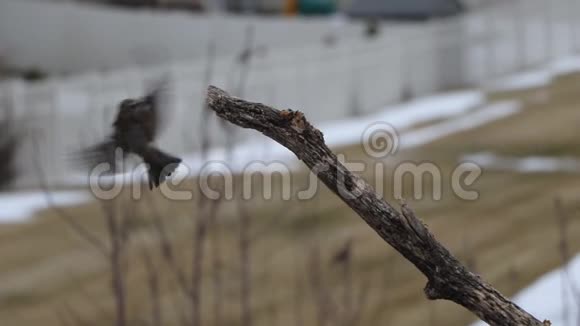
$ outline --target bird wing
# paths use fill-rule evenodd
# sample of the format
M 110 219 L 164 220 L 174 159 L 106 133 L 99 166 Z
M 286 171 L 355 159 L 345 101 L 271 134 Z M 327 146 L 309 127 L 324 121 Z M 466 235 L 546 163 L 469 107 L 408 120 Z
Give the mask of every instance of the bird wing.
M 102 167 L 107 171 L 103 171 L 103 174 L 115 174 L 123 171 L 120 162 L 125 158 L 125 154 L 121 151 L 118 151 L 114 139 L 110 138 L 103 142 L 94 145 L 77 152 L 74 158 L 76 162 L 89 167 L 91 170 L 102 164 L 108 164 L 110 165 Z

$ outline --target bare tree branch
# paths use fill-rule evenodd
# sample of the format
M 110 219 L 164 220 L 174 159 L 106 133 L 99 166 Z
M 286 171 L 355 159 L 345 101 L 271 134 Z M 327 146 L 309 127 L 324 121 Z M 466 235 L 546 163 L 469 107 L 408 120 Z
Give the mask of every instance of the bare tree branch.
M 67 303 L 64 303 L 63 305 L 61 317 L 69 316 L 67 317 L 72 321 L 71 324 L 79 326 L 90 325 L 90 323 L 85 320 L 80 314 Z
M 437 241 L 427 228 L 406 205 L 403 205 L 403 215 L 378 195 L 366 181 L 355 175 L 339 162 L 336 156 L 325 144 L 323 134 L 309 123 L 301 112 L 289 110 L 280 111 L 262 104 L 250 102 L 231 96 L 219 88 L 209 86 L 207 101 L 208 106 L 222 118 L 240 127 L 254 129 L 273 139 L 290 150 L 312 170 L 318 171 L 317 177 L 348 205 L 385 241 L 401 254 L 426 276 L 428 282 L 424 290 L 427 297 L 432 300 L 442 299 L 452 301 L 464 307 L 492 326 L 526 325 L 530 326 L 551 325 L 548 321 L 542 322 L 512 302 L 478 276 L 468 270 L 441 244 Z
M 314 303 L 316 311 L 316 325 L 321 326 L 329 325 L 331 316 L 336 312 L 333 301 L 328 292 L 324 279 L 322 267 L 322 261 L 320 249 L 317 245 L 310 249 L 310 255 L 308 263 L 308 270 L 307 274 L 311 292 L 314 299 Z
M 253 323 L 253 317 L 251 305 L 252 291 L 251 268 L 251 254 L 250 231 L 252 224 L 252 217 L 245 206 L 241 199 L 238 202 L 238 212 L 240 221 L 239 232 L 239 246 L 240 268 L 240 289 L 241 319 L 241 326 L 251 326 Z
M 151 326 L 161 326 L 163 318 L 162 316 L 161 301 L 161 297 L 160 282 L 159 277 L 160 277 L 158 269 L 155 265 L 151 254 L 148 248 L 144 248 L 142 252 L 142 256 L 144 265 L 147 273 L 147 282 L 149 293 L 151 305 Z
M 566 293 L 569 289 L 577 306 L 580 301 L 580 291 L 570 272 L 569 263 L 571 258 L 567 232 L 568 228 L 569 220 L 568 212 L 561 198 L 555 198 L 554 203 L 559 232 L 559 249 L 562 259 L 562 288 L 561 292 L 562 298 L 562 311 L 565 324 L 568 324 L 568 320 L 569 316 L 568 311 L 568 302 Z M 576 323 L 580 326 L 580 314 Z
M 174 247 L 167 232 L 165 224 L 157 206 L 153 200 L 147 202 L 149 202 L 150 209 L 153 215 L 152 220 L 152 226 L 158 239 L 158 244 L 161 255 L 164 260 L 168 265 L 176 280 L 176 282 L 183 294 L 189 295 L 190 287 L 187 281 L 185 273 L 182 267 L 178 262 L 174 251 Z
M 223 324 L 222 319 L 224 302 L 223 289 L 223 264 L 221 244 L 221 234 L 222 230 L 218 218 L 218 213 L 216 216 L 210 220 L 212 231 L 210 234 L 211 250 L 211 263 L 212 269 L 211 276 L 213 300 L 212 304 L 213 316 L 213 326 L 220 326 Z
M 205 245 L 207 238 L 208 229 L 211 219 L 216 215 L 218 207 L 218 201 L 213 201 L 209 202 L 205 200 L 201 199 L 198 208 L 201 213 L 194 222 L 193 235 L 193 244 L 191 260 L 192 267 L 190 296 L 192 313 L 192 326 L 202 325 L 201 307 L 202 301 L 202 288 L 203 266 L 204 261 Z
M 362 280 L 356 300 L 356 304 L 353 311 L 351 319 L 349 320 L 350 324 L 354 326 L 360 324 L 360 320 L 363 314 L 363 312 L 367 304 L 370 294 L 371 285 L 372 281 L 369 278 Z
M 112 203 L 104 203 L 103 208 L 111 245 L 111 250 L 109 255 L 109 259 L 111 278 L 111 287 L 115 303 L 115 326 L 125 326 L 128 324 L 127 307 L 127 290 L 125 280 L 126 277 L 123 266 L 125 253 L 125 243 L 123 239 L 121 224 L 116 216 Z

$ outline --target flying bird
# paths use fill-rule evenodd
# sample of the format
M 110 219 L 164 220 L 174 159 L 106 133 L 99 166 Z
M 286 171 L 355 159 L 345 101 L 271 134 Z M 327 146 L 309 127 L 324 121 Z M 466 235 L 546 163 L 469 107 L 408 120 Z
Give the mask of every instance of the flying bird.
M 104 141 L 81 151 L 81 158 L 90 165 L 95 166 L 102 163 L 109 163 L 115 173 L 119 172 L 117 166 L 118 153 L 129 153 L 137 155 L 147 164 L 149 188 L 158 187 L 173 173 L 182 160 L 158 149 L 152 144 L 158 133 L 162 116 L 165 112 L 160 111 L 164 105 L 165 85 L 159 85 L 142 98 L 134 99 L 125 99 L 119 104 L 117 116 L 113 124 L 113 134 Z

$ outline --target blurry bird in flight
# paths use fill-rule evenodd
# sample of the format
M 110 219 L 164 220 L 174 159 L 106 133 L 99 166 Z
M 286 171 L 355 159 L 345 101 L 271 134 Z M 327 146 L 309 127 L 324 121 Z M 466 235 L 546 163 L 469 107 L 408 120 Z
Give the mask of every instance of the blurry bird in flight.
M 163 83 L 156 87 L 148 94 L 141 98 L 124 100 L 120 103 L 116 119 L 113 124 L 114 133 L 103 142 L 88 148 L 81 152 L 82 159 L 93 167 L 102 163 L 109 163 L 115 173 L 119 172 L 117 166 L 117 150 L 121 150 L 123 154 L 128 153 L 136 154 L 147 164 L 149 188 L 158 187 L 173 173 L 182 160 L 158 149 L 152 144 L 158 133 L 161 122 L 162 115 L 167 112 L 161 112 L 163 105 L 166 88 Z

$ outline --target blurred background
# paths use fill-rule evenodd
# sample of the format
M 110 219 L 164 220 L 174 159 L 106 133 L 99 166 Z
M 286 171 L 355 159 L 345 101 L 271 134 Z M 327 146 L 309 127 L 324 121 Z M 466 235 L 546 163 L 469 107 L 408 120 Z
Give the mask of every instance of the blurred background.
M 249 100 L 301 111 L 324 133 L 327 144 L 350 161 L 366 164 L 360 174 L 374 186 L 381 185 L 386 199 L 395 204 L 396 167 L 403 163 L 434 163 L 442 178 L 409 175 L 402 179 L 403 195 L 440 241 L 465 264 L 540 319 L 551 319 L 554 325 L 580 325 L 580 259 L 575 257 L 580 248 L 580 92 L 580 0 L 0 0 L 0 229 L 0 325 L 376 325 L 471 325 L 476 317 L 448 302 L 429 302 L 422 293 L 426 279 L 321 184 L 313 198 L 299 199 L 296 194 L 308 187 L 309 171 L 286 150 L 255 132 L 229 126 L 204 108 L 206 88 L 210 83 Z M 184 158 L 177 189 L 192 192 L 190 200 L 174 200 L 130 178 L 122 178 L 120 194 L 111 200 L 99 200 L 90 192 L 88 171 L 74 164 L 71 155 L 109 135 L 121 100 L 143 96 L 159 78 L 168 81 L 167 126 L 156 143 L 165 150 Z M 397 143 L 397 151 L 381 158 L 368 151 L 368 129 L 377 122 L 387 122 L 398 131 L 387 140 Z M 475 182 L 465 181 L 478 197 L 469 201 L 454 193 L 452 175 L 463 162 L 475 163 L 483 172 Z M 260 172 L 272 177 L 273 197 L 267 198 L 261 176 L 250 178 L 251 199 L 242 199 L 243 171 L 255 162 L 284 164 L 288 169 L 277 170 L 263 165 Z M 209 174 L 212 187 L 224 193 L 229 179 L 218 176 L 224 166 L 233 173 L 234 199 L 208 199 L 199 190 L 201 176 Z M 282 189 L 290 181 L 291 199 L 285 198 Z

